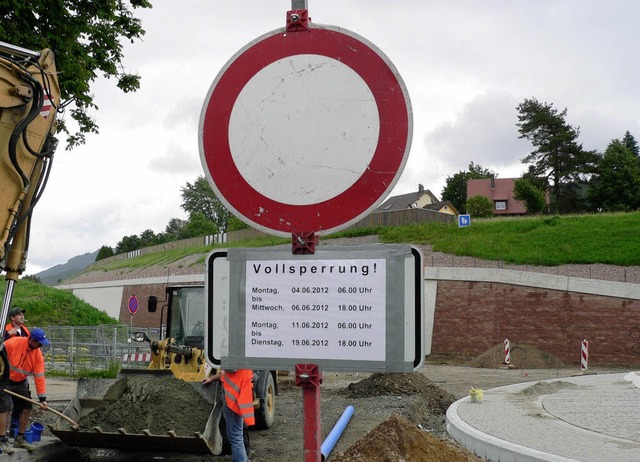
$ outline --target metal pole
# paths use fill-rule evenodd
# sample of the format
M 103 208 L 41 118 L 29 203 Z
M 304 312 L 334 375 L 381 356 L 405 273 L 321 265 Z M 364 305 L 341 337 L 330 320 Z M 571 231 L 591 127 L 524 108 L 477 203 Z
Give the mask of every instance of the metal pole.
M 292 0 L 291 4 L 292 6 L 291 10 L 307 10 L 308 8 L 308 1 L 306 0 Z
M 322 376 L 318 364 L 295 364 L 296 378 L 296 385 L 301 387 L 303 392 L 304 434 L 303 446 L 304 462 L 321 462 L 322 458 L 321 449 L 321 442 L 320 397 L 320 385 L 322 381 Z
M 4 42 L 0 41 L 0 51 L 5 53 L 23 57 L 38 58 L 40 57 L 41 53 L 17 46 Z
M 15 285 L 15 281 L 11 279 L 8 279 L 7 282 L 4 296 L 2 305 L 2 309 L 0 313 L 0 326 L 5 326 L 6 325 L 12 299 Z

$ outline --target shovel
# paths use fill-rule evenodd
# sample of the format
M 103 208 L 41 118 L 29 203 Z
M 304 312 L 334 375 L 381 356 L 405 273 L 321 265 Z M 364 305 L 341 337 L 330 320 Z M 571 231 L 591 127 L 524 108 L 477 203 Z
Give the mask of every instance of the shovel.
M 75 421 L 62 413 L 54 409 L 48 407 L 45 409 L 53 413 L 66 420 L 71 424 L 72 428 L 77 429 L 79 425 Z M 40 406 L 41 403 L 32 399 L 26 397 L 6 389 L 3 390 L 3 391 L 15 397 L 17 397 L 36 405 Z

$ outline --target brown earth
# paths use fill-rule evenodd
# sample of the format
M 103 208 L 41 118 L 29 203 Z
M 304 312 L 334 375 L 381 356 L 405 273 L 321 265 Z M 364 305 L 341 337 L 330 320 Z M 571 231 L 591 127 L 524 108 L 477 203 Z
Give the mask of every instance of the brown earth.
M 356 410 L 329 457 L 329 461 L 346 462 L 367 461 L 376 462 L 423 461 L 478 462 L 478 458 L 450 440 L 446 434 L 445 413 L 448 406 L 457 399 L 467 395 L 470 387 L 489 389 L 508 384 L 574 375 L 580 370 L 560 367 L 556 359 L 530 346 L 512 346 L 512 368 L 503 367 L 500 344 L 476 358 L 428 357 L 426 363 L 417 372 L 401 374 L 324 373 L 321 388 L 321 436 L 327 436 L 347 406 L 353 405 Z M 201 409 L 208 416 L 210 405 L 198 402 L 192 388 L 183 388 L 171 379 L 156 386 L 132 385 L 117 408 L 99 418 L 102 428 L 122 427 L 133 430 L 144 415 L 146 427 L 162 433 L 168 425 L 177 432 L 203 431 L 198 416 Z M 253 462 L 280 462 L 284 460 L 301 460 L 303 455 L 303 432 L 305 421 L 302 390 L 295 386 L 293 374 L 279 378 L 280 392 L 276 399 L 276 422 L 270 430 L 251 431 L 251 444 L 254 451 Z M 119 455 L 109 452 L 106 459 L 94 454 L 76 460 L 127 460 L 146 461 L 157 460 L 194 461 L 212 460 L 201 456 L 154 454 Z M 543 384 L 537 384 L 526 392 L 535 393 Z M 232 458 L 225 456 L 214 460 L 229 462 Z M 187 415 L 187 421 L 177 420 L 179 415 Z M 96 422 L 81 421 L 82 425 L 91 425 Z M 157 391 L 161 398 L 153 397 Z

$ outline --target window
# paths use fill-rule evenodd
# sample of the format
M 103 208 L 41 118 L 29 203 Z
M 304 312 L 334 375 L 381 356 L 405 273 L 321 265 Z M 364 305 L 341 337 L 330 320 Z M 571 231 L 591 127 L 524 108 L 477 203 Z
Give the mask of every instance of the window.
M 496 201 L 495 204 L 495 209 L 498 210 L 506 210 L 506 201 Z

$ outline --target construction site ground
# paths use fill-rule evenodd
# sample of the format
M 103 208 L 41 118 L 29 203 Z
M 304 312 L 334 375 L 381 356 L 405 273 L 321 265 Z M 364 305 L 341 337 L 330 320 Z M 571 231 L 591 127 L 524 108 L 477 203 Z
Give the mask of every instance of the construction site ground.
M 321 434 L 323 438 L 327 436 L 347 406 L 354 406 L 355 412 L 344 432 L 329 455 L 328 460 L 339 462 L 369 461 L 374 462 L 407 460 L 460 462 L 481 460 L 452 441 L 446 433 L 445 412 L 452 402 L 468 395 L 471 388 L 486 390 L 510 384 L 574 376 L 584 373 L 577 366 L 566 367 L 533 347 L 512 347 L 514 359 L 509 368 L 501 364 L 500 350 L 499 346 L 474 359 L 466 359 L 430 356 L 425 364 L 413 374 L 381 374 L 324 372 L 321 389 Z M 276 423 L 270 430 L 250 432 L 254 462 L 302 460 L 304 423 L 302 390 L 296 386 L 294 376 L 290 374 L 279 378 L 281 389 L 276 401 Z M 126 454 L 102 450 L 83 450 L 71 456 L 65 455 L 67 461 L 160 460 L 190 461 L 211 460 L 210 457 L 163 454 Z M 74 380 L 50 379 L 49 393 L 55 406 L 61 408 L 65 400 L 73 396 Z M 188 415 L 192 412 L 181 398 L 169 399 L 168 395 L 162 404 L 165 414 L 180 413 Z M 54 414 L 34 411 L 34 419 L 49 425 L 63 425 Z M 624 372 L 621 368 L 600 368 L 591 368 L 590 373 Z M 127 427 L 126 420 L 140 418 L 138 408 L 137 415 L 123 416 L 122 427 Z M 28 460 L 55 460 L 37 456 L 37 450 Z M 223 462 L 232 460 L 228 455 L 214 459 Z M 10 456 L 0 455 L 0 460 Z

